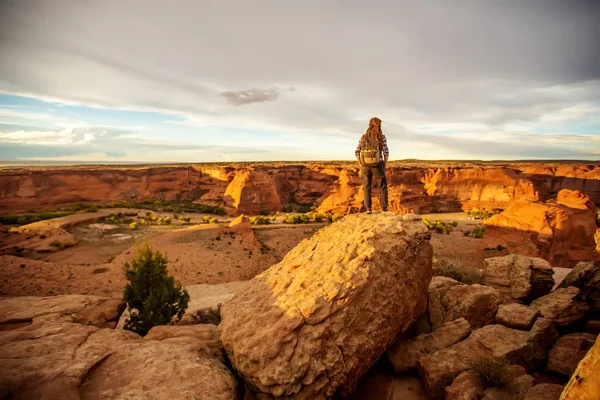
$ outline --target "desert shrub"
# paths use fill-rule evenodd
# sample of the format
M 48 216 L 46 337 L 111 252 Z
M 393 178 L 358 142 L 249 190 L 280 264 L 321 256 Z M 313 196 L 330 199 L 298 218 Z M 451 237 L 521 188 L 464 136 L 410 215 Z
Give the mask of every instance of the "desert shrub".
M 157 223 L 160 225 L 167 225 L 171 224 L 172 221 L 170 217 L 160 217 L 162 218 L 158 218 Z
M 179 215 L 175 213 L 174 215 L 173 213 L 173 219 L 175 220 L 179 220 Z
M 484 210 L 480 210 L 476 208 L 472 208 L 474 209 L 469 210 L 468 215 L 475 219 L 478 219 L 483 220 L 489 218 L 498 212 L 491 212 Z
M 452 222 L 450 223 L 446 223 L 439 219 L 432 221 L 428 218 L 423 218 L 422 220 L 428 228 L 431 231 L 435 231 L 436 233 L 443 234 L 443 233 L 448 234 L 453 231 L 453 227 Z
M 210 224 L 216 224 L 218 223 L 218 219 L 215 218 L 210 216 L 205 216 L 203 219 L 204 222 Z
M 475 269 L 464 264 L 458 260 L 451 261 L 443 259 L 436 263 L 433 268 L 433 275 L 438 276 L 445 276 L 466 284 L 482 284 L 482 276 L 480 272 Z
M 152 216 L 152 212 L 148 211 L 145 212 L 146 217 L 150 217 Z
M 501 251 L 505 250 L 505 247 L 499 244 L 500 245 L 497 245 L 496 249 L 497 251 Z
M 129 225 L 130 229 L 135 230 L 137 230 L 140 224 L 137 222 L 131 222 Z
M 270 224 L 271 222 L 272 221 L 268 218 L 264 216 L 254 216 L 250 218 L 250 223 L 254 225 L 261 225 Z
M 308 216 L 308 217 L 316 222 L 321 222 L 326 219 L 329 220 L 328 216 L 324 213 L 316 212 L 317 211 L 312 211 L 305 214 Z
M 180 320 L 188 306 L 190 297 L 186 289 L 172 277 L 168 275 L 167 266 L 167 258 L 158 251 L 153 252 L 148 243 L 143 247 L 137 249 L 137 253 L 130 264 L 126 263 L 124 267 L 124 273 L 128 283 L 124 290 L 123 295 L 131 316 L 126 320 L 125 328 L 144 336 L 153 326 L 169 324 L 174 317 Z
M 490 355 L 485 354 L 472 357 L 468 362 L 469 366 L 475 373 L 486 387 L 504 387 L 509 389 L 512 389 L 513 382 L 516 377 L 514 373 L 511 372 L 509 364 L 502 358 L 494 357 Z
M 298 214 L 296 215 L 286 216 L 283 221 L 285 223 L 294 224 L 307 223 L 311 222 L 308 216 L 304 214 Z
M 479 225 L 474 228 L 474 229 L 471 236 L 475 238 L 481 239 L 484 235 L 486 230 L 486 226 L 484 225 Z
M 180 217 L 181 220 L 187 223 L 189 223 L 191 221 L 191 217 L 187 216 L 182 216 L 184 217 Z
M 346 214 L 336 213 L 332 215 L 331 220 L 333 222 L 335 222 L 342 219 L 345 215 Z

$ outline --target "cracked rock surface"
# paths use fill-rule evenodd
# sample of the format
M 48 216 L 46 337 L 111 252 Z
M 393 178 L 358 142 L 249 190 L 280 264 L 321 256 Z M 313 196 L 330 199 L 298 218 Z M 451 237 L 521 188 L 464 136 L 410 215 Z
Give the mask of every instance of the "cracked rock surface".
M 429 242 L 430 234 L 422 222 L 405 220 L 390 213 L 368 215 L 364 214 L 350 215 L 318 232 L 311 238 L 303 241 L 280 262 L 253 279 L 221 308 L 220 336 L 231 363 L 258 399 L 277 397 L 295 399 L 331 398 L 334 394 L 349 395 L 357 382 L 401 332 L 406 331 L 425 311 L 427 304 L 427 292 L 431 277 L 432 248 Z

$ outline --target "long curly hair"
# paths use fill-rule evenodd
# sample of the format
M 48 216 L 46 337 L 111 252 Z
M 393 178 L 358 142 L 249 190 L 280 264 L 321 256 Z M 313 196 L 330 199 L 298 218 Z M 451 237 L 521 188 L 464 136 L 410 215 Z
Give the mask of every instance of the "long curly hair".
M 381 127 L 381 120 L 376 117 L 372 117 L 369 122 L 369 126 L 366 132 L 363 136 L 362 139 L 366 145 L 370 148 L 376 149 L 380 149 L 383 142 L 383 135 Z

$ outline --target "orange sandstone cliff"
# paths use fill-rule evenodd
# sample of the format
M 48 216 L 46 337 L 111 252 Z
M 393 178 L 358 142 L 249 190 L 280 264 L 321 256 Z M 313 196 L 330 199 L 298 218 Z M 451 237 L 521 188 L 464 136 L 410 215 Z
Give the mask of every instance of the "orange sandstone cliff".
M 230 214 L 280 211 L 283 207 L 295 204 L 310 206 L 321 211 L 348 213 L 362 210 L 363 194 L 359 169 L 352 163 L 260 163 L 221 165 L 215 164 L 159 166 L 94 166 L 7 168 L 0 170 L 0 214 L 24 212 L 31 209 L 55 209 L 67 205 L 82 202 L 141 201 L 151 199 L 174 200 L 187 200 L 222 207 Z M 473 208 L 504 209 L 514 200 L 547 200 L 556 196 L 560 189 L 576 189 L 589 196 L 594 203 L 600 204 L 600 164 L 568 163 L 539 163 L 393 162 L 387 168 L 389 187 L 390 210 L 397 212 L 405 212 L 412 209 L 416 212 L 449 211 L 467 210 Z M 376 199 L 378 191 L 375 187 L 373 192 Z

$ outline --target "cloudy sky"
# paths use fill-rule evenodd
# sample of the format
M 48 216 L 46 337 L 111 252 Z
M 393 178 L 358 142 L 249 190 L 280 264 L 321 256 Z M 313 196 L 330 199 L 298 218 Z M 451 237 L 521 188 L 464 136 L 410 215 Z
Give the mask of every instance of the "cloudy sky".
M 507 1 L 457 0 L 419 1 L 288 1 L 38 0 L 0 0 L 0 160 L 192 162 L 240 160 L 313 160 L 352 159 L 354 149 L 371 116 L 380 116 L 393 159 L 600 159 L 600 1 L 539 0 Z

